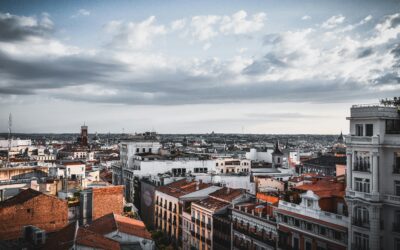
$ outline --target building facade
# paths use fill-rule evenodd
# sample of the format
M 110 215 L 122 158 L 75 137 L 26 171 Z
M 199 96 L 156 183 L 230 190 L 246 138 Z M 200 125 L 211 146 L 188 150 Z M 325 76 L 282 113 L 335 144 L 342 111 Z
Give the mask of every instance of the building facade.
M 349 243 L 349 249 L 359 250 L 370 249 L 400 249 L 400 119 L 398 107 L 374 105 L 354 105 L 350 111 L 350 135 L 346 136 L 347 156 L 347 184 L 346 199 L 349 209 L 349 215 L 350 219 L 348 239 Z

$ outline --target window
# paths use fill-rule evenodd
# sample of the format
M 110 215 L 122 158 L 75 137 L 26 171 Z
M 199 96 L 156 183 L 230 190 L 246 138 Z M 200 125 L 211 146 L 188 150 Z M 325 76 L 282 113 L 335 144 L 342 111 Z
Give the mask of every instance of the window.
M 369 213 L 367 208 L 366 207 L 358 206 L 354 208 L 354 218 L 353 224 L 359 226 L 364 227 L 369 225 Z
M 356 136 L 363 136 L 363 124 L 356 124 L 355 126 L 356 132 Z
M 366 136 L 373 136 L 373 124 L 366 124 Z
M 393 171 L 394 173 L 398 173 L 399 175 L 400 171 L 400 152 L 395 152 L 394 154 L 393 167 Z
M 386 120 L 386 134 L 400 134 L 400 120 Z
M 150 153 L 152 153 L 152 148 L 149 148 L 148 151 Z
M 369 242 L 368 235 L 363 234 L 358 232 L 354 232 L 354 241 L 355 247 L 353 248 L 360 249 L 369 249 Z
M 396 181 L 394 182 L 395 184 L 395 194 L 396 196 L 400 196 L 400 181 Z
M 142 152 L 145 153 L 145 148 L 142 148 Z
M 139 153 L 139 148 L 136 148 L 136 153 Z
M 370 180 L 366 178 L 354 178 L 355 187 L 355 191 L 369 193 L 370 191 Z

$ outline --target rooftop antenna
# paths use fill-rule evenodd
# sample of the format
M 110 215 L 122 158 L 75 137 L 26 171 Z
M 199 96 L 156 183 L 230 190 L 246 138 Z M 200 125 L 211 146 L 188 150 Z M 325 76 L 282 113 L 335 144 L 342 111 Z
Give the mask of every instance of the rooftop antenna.
M 5 166 L 9 167 L 10 163 L 10 154 L 12 143 L 12 115 L 10 112 L 9 116 L 8 127 L 8 148 L 7 161 L 7 165 Z

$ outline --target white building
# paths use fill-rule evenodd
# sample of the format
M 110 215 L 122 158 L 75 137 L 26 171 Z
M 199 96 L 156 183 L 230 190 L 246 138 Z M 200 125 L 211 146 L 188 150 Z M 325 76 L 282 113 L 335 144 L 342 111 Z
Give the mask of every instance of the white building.
M 245 159 L 222 158 L 218 159 L 217 158 L 215 165 L 217 173 L 225 173 L 223 174 L 230 173 L 249 173 L 251 168 L 251 160 Z
M 395 107 L 372 105 L 356 105 L 351 108 L 351 115 L 347 118 L 350 122 L 350 135 L 346 136 L 347 154 L 347 180 L 346 199 L 348 206 L 350 220 L 348 237 L 349 249 L 400 249 L 400 122 L 399 109 Z
M 86 175 L 85 174 L 85 164 L 84 164 L 80 162 L 65 162 L 61 165 L 56 165 L 56 167 L 53 167 L 49 168 L 49 174 L 50 176 L 59 177 L 65 177 L 66 174 L 68 178 L 73 179 L 85 179 Z
M 255 148 L 251 148 L 250 151 L 251 152 L 246 152 L 246 159 L 248 159 L 252 161 L 261 161 L 269 163 L 272 163 L 272 157 L 273 147 L 269 148 L 265 149 L 267 150 L 261 151 L 260 151 Z

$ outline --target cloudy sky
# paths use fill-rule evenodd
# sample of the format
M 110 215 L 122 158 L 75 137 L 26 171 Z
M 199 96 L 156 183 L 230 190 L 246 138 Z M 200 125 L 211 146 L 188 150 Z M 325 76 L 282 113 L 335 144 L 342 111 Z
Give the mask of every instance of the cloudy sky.
M 230 1 L 3 1 L 0 5 L 0 131 L 6 131 L 9 111 L 13 116 L 13 127 L 15 132 L 77 132 L 84 121 L 92 132 L 128 132 L 152 130 L 162 133 L 202 133 L 206 132 L 335 134 L 348 131 L 347 118 L 351 104 L 364 103 L 376 103 L 381 97 L 391 97 L 400 93 L 400 1 L 320 1 Z

